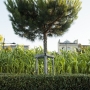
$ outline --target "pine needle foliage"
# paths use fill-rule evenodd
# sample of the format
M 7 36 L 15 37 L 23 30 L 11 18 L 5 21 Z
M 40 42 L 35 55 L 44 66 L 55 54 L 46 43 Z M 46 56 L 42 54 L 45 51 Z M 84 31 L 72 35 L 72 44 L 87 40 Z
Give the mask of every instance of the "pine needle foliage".
M 63 33 L 67 31 L 70 27 L 74 20 L 77 19 L 78 16 L 77 15 L 81 8 L 81 2 L 78 0 L 8 0 L 4 2 L 7 8 L 7 9 L 10 13 L 9 18 L 10 16 L 10 22 L 11 20 L 12 24 L 15 34 L 19 35 L 20 37 L 24 37 L 32 41 L 33 41 L 37 38 L 41 39 L 45 39 L 43 37 L 43 34 L 47 33 L 48 36 L 59 36 L 63 35 Z

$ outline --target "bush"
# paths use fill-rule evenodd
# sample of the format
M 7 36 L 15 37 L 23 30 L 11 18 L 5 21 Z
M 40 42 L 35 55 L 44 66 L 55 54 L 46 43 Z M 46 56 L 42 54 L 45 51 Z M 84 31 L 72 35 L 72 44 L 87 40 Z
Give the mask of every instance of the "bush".
M 90 90 L 90 75 L 83 75 L 85 74 L 81 75 L 70 75 L 68 74 L 66 75 L 62 74 L 64 75 L 54 76 L 49 76 L 43 75 L 39 76 L 41 75 L 37 76 L 31 76 L 27 74 L 28 75 L 23 74 L 17 75 L 2 74 L 1 76 L 0 74 L 0 90 Z

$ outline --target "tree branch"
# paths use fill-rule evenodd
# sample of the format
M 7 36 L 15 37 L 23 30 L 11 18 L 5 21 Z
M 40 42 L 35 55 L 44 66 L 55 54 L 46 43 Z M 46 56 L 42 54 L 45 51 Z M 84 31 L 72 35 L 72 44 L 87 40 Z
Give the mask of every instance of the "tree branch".
M 45 32 L 47 33 L 51 28 L 52 27 L 52 23 L 53 25 L 57 20 L 62 18 L 64 16 L 62 15 L 61 17 L 57 17 L 54 21 L 50 23 L 50 25 Z

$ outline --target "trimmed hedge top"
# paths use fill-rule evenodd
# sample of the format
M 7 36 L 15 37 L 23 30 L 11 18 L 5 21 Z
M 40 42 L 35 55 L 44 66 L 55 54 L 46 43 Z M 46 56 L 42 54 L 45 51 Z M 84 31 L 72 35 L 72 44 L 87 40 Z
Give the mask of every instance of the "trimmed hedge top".
M 90 90 L 90 75 L 78 74 L 72 75 L 68 74 L 64 75 L 54 76 L 43 75 L 35 76 L 31 76 L 27 74 L 28 75 L 22 74 L 18 75 L 8 74 L 9 75 L 5 74 L 0 74 L 0 90 Z

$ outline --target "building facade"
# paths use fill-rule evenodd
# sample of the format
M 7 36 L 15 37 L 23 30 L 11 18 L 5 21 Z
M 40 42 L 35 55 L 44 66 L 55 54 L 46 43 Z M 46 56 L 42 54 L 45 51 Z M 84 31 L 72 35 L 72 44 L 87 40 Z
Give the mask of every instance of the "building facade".
M 62 41 L 61 43 L 59 38 L 58 45 L 58 54 L 59 52 L 59 55 L 61 50 L 68 51 L 75 51 L 78 47 L 78 40 L 74 40 L 74 42 L 71 42 L 67 40 L 63 42 Z
M 19 45 L 4 45 L 4 49 L 5 48 L 11 47 L 13 49 L 17 47 Z M 25 49 L 29 50 L 30 48 L 30 46 L 28 45 L 21 45 L 21 47 L 23 47 Z

